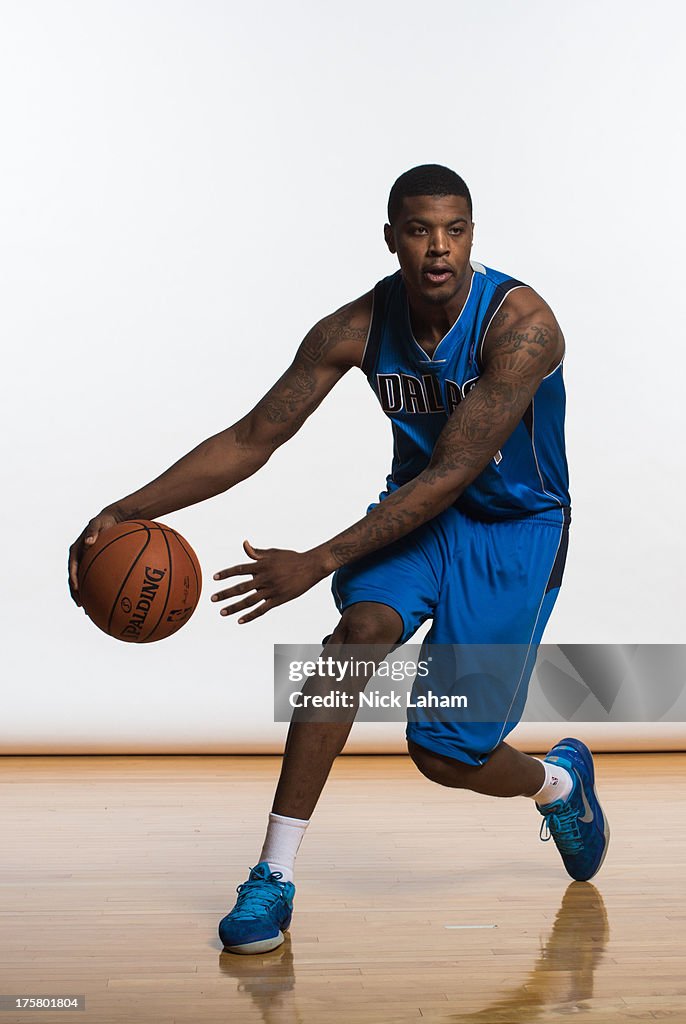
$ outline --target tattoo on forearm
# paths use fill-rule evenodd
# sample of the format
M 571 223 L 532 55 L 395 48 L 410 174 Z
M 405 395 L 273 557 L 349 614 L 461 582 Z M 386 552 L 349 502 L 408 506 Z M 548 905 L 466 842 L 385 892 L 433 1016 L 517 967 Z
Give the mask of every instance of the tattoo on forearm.
M 462 416 L 454 415 L 447 423 L 436 444 L 430 464 L 425 473 L 425 478 L 430 482 L 442 479 L 460 470 L 465 471 L 465 486 L 485 467 L 495 451 L 506 438 L 514 425 L 523 415 L 531 400 L 533 390 L 530 382 L 515 372 L 501 371 L 497 379 L 478 384 L 466 398 Z
M 452 476 L 460 481 L 460 492 L 481 472 L 502 442 L 513 417 L 521 418 L 531 399 L 531 389 L 516 373 L 508 380 L 500 379 L 477 384 L 445 426 L 438 440 L 428 467 L 418 476 L 385 500 L 364 519 L 339 536 L 331 545 L 332 555 L 338 564 L 342 565 L 401 538 L 439 513 L 459 495 L 445 490 L 444 480 Z
M 316 388 L 316 380 L 310 369 L 303 365 L 296 365 L 284 375 L 265 396 L 261 403 L 266 419 L 272 423 L 284 423 L 292 421 L 294 415 L 306 404 Z
M 422 480 L 418 477 L 403 486 L 401 500 L 392 495 L 384 501 L 363 520 L 344 532 L 331 544 L 331 553 L 339 566 L 364 556 L 368 552 L 383 547 L 405 535 L 424 523 L 435 514 L 432 502 L 428 501 L 418 493 Z

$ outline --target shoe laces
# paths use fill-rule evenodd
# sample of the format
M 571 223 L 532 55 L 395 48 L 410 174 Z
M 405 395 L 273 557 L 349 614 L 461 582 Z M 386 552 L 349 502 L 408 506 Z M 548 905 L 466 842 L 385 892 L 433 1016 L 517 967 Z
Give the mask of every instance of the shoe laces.
M 560 853 L 567 855 L 579 854 L 584 849 L 578 822 L 579 810 L 572 807 L 570 802 L 561 806 L 556 810 L 552 810 L 544 815 L 539 834 L 542 841 L 548 841 L 552 838 Z
M 232 916 L 237 917 L 250 916 L 270 908 L 284 895 L 284 883 L 280 882 L 283 877 L 282 871 L 271 872 L 266 878 L 251 878 L 237 887 L 238 898 Z

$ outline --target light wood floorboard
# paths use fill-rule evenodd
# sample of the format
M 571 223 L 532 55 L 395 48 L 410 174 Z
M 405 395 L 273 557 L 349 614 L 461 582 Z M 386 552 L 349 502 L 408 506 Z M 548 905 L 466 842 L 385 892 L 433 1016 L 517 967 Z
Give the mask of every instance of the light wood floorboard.
M 527 799 L 496 800 L 438 787 L 421 778 L 407 757 L 341 757 L 300 850 L 294 922 L 285 946 L 263 957 L 240 957 L 222 952 L 215 928 L 258 855 L 279 763 L 273 757 L 0 757 L 0 995 L 86 994 L 85 1012 L 60 1012 L 56 1019 L 91 1024 L 339 1024 L 516 1024 L 546 1024 L 579 1014 L 588 1024 L 656 1020 L 686 1023 L 686 824 L 682 812 L 686 754 L 616 754 L 597 757 L 598 788 L 612 827 L 611 851 L 594 884 L 570 883 L 552 843 L 538 842 L 539 815 Z M 0 1012 L 0 1023 L 55 1020 L 55 1012 Z

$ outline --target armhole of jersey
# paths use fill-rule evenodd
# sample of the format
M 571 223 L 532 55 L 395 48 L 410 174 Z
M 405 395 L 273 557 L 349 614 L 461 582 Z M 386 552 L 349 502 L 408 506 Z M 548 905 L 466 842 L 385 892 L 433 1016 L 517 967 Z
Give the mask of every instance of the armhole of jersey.
M 520 288 L 529 286 L 515 279 L 510 278 L 503 282 L 497 286 L 482 322 L 475 351 L 476 362 L 480 369 L 483 370 L 483 363 L 482 356 L 485 337 L 495 316 L 508 295 L 513 291 Z
M 384 316 L 384 282 L 380 281 L 374 286 L 372 301 L 372 310 L 369 329 L 360 367 L 369 380 L 376 365 L 381 340 Z
M 562 356 L 560 360 L 554 369 L 549 372 L 542 380 L 546 380 L 555 374 L 559 370 L 560 370 L 564 362 L 565 357 L 566 353 L 566 342 L 565 344 Z

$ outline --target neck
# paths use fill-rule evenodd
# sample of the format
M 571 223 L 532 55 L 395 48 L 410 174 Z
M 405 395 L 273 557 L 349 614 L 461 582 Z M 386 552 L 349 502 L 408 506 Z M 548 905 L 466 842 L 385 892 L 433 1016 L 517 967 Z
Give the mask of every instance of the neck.
M 473 273 L 470 267 L 454 295 L 447 302 L 439 304 L 428 301 L 423 297 L 407 292 L 411 326 L 416 340 L 426 349 L 434 349 L 455 323 L 459 317 L 469 294 Z

